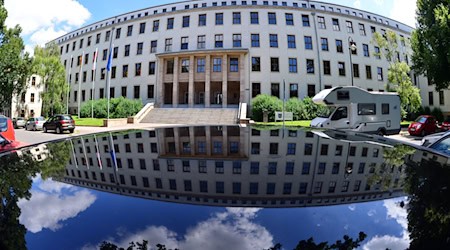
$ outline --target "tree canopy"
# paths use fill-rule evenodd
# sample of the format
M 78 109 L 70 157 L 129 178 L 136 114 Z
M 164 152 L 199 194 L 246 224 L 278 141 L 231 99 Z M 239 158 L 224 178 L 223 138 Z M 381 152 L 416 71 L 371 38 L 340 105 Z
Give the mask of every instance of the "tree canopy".
M 43 83 L 44 89 L 41 95 L 43 103 L 42 112 L 43 115 L 52 115 L 56 113 L 64 113 L 66 103 L 64 102 L 68 89 L 65 78 L 65 70 L 64 66 L 61 62 L 58 47 L 54 42 L 44 48 L 36 46 L 34 51 L 33 72 L 42 78 L 41 85 Z
M 449 9 L 450 4 L 450 0 L 417 0 L 417 28 L 412 35 L 412 48 L 414 52 L 412 58 L 414 65 L 414 70 L 427 76 L 429 81 L 434 84 L 437 90 L 446 89 L 450 84 L 450 76 L 448 73 L 450 69 L 450 13 Z
M 15 95 L 20 94 L 25 89 L 27 77 L 29 76 L 31 60 L 28 54 L 23 52 L 24 48 L 24 44 L 20 34 L 22 30 L 18 25 L 12 28 L 5 27 L 5 21 L 7 17 L 7 11 L 4 6 L 4 0 L 0 0 L 0 113 L 4 110 L 9 110 L 11 107 L 11 101 Z

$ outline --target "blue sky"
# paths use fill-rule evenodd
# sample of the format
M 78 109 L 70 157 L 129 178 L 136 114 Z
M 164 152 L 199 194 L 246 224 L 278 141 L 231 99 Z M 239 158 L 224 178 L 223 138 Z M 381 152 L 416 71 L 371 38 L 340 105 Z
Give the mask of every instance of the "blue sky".
M 7 26 L 13 26 L 19 24 L 23 30 L 22 35 L 26 45 L 26 50 L 30 52 L 35 45 L 43 45 L 47 42 L 78 28 L 103 19 L 116 15 L 152 6 L 176 2 L 180 0 L 160 0 L 156 1 L 148 0 L 130 0 L 126 1 L 120 0 L 29 0 L 6 0 L 5 5 L 8 11 L 8 18 L 6 22 Z M 323 2 L 328 2 L 365 10 L 395 19 L 414 27 L 415 6 L 416 0 L 323 0 Z

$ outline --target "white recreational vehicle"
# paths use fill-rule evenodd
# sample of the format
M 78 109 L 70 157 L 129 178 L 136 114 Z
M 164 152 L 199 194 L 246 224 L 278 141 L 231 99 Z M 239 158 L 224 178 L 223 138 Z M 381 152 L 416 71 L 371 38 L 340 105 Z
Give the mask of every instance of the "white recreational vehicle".
M 400 99 L 397 93 L 383 92 L 369 92 L 360 88 L 352 86 L 346 86 L 344 87 L 335 87 L 330 89 L 326 89 L 321 91 L 313 97 L 313 102 L 320 104 L 325 104 L 328 108 L 328 112 L 319 116 L 311 121 L 311 127 L 341 129 L 345 129 L 362 132 L 373 133 L 383 135 L 398 134 L 400 131 L 401 114 L 400 109 Z

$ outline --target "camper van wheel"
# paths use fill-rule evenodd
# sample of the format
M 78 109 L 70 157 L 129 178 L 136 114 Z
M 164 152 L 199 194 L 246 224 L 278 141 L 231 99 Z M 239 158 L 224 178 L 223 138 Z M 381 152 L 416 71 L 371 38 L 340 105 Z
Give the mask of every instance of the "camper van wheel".
M 377 135 L 382 136 L 386 135 L 385 134 L 385 130 L 382 128 L 380 128 L 379 130 L 378 128 Z

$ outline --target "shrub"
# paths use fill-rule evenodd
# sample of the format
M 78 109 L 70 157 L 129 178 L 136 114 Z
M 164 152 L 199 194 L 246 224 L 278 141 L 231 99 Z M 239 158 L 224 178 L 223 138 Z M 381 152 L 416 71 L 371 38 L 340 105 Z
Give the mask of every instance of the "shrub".
M 319 104 L 314 103 L 310 97 L 305 97 L 303 100 L 304 110 L 302 119 L 305 120 L 310 120 L 316 118 L 320 113 L 324 113 L 327 108 L 326 106 Z
M 304 105 L 304 104 L 300 99 L 296 98 L 290 98 L 286 103 L 286 111 L 288 112 L 292 112 L 293 114 L 293 120 L 303 120 L 305 110 Z
M 252 115 L 254 120 L 257 121 L 263 121 L 263 113 L 264 111 L 268 111 L 268 115 L 269 121 L 274 121 L 275 117 L 275 111 L 281 111 L 282 109 L 282 101 L 276 97 L 264 94 L 261 94 L 252 99 Z
M 118 98 L 112 98 L 110 101 L 110 118 L 125 118 L 134 115 L 139 112 L 143 105 L 140 100 L 135 100 L 125 99 L 123 96 Z M 107 118 L 107 112 L 108 114 L 107 105 L 107 99 L 103 99 L 95 100 L 94 103 L 94 118 Z M 81 117 L 91 117 L 91 109 L 92 101 L 86 101 L 82 106 L 80 112 Z
M 444 120 L 444 116 L 442 110 L 440 108 L 436 107 L 434 107 L 431 112 L 431 116 L 432 114 L 436 119 L 437 120 L 440 122 L 442 122 Z

